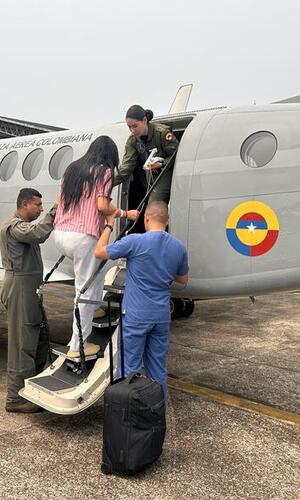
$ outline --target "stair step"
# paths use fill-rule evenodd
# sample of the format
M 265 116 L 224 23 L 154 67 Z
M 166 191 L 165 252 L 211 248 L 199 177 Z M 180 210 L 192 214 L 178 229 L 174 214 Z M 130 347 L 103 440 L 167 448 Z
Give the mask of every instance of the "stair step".
M 52 353 L 74 362 L 77 363 L 81 361 L 80 356 L 76 357 L 71 357 L 66 355 L 69 350 L 69 346 L 58 346 L 54 348 L 52 348 Z M 97 354 L 93 355 L 85 356 L 85 360 L 88 361 L 96 359 L 100 357 L 103 357 L 103 352 L 100 350 Z
M 108 328 L 109 326 L 109 321 L 108 314 L 105 315 L 105 316 L 97 318 L 97 317 L 93 319 L 92 326 L 98 329 Z M 117 326 L 119 321 L 119 305 L 118 303 L 118 307 L 112 309 L 111 312 L 111 326 Z
M 94 319 L 92 323 L 92 325 L 94 328 L 101 329 L 108 328 L 109 326 L 108 318 L 106 317 L 104 318 Z M 111 326 L 117 326 L 118 324 L 118 320 L 112 320 L 111 322 Z
M 125 290 L 125 288 L 123 285 L 122 287 L 114 285 L 105 285 L 104 288 L 107 292 L 110 292 L 117 295 L 123 295 Z M 106 298 L 103 300 L 107 300 Z
M 31 379 L 28 380 L 28 384 L 39 389 L 44 390 L 49 393 L 53 392 L 70 390 L 80 385 L 84 381 L 91 371 L 93 369 L 94 363 L 89 362 L 86 368 L 88 369 L 84 372 L 80 371 L 75 371 L 72 369 L 72 365 L 69 365 L 70 361 L 66 360 L 62 366 L 51 375 L 49 375 Z

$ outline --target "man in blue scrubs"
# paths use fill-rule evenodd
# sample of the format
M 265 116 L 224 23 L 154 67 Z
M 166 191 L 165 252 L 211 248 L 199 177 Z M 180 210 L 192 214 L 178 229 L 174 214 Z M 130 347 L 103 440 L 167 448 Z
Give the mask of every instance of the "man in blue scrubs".
M 175 281 L 184 285 L 188 280 L 188 261 L 186 249 L 182 243 L 165 231 L 169 221 L 167 204 L 160 201 L 154 201 L 148 205 L 144 218 L 146 233 L 129 235 L 112 244 L 108 245 L 109 239 L 115 220 L 114 216 L 107 217 L 107 223 L 98 242 L 95 252 L 95 256 L 105 260 L 110 259 L 127 258 L 126 284 L 122 307 L 123 314 L 124 354 L 125 376 L 134 371 L 140 371 L 144 365 L 147 377 L 154 379 L 161 384 L 167 399 L 167 356 L 169 344 L 170 306 L 170 285 Z M 120 365 L 117 370 L 120 374 Z

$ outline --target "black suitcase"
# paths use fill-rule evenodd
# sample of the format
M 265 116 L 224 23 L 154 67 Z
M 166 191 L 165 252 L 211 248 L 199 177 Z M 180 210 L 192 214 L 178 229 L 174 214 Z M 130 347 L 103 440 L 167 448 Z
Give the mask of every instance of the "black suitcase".
M 106 474 L 116 474 L 131 475 L 137 473 L 156 460 L 161 455 L 166 429 L 164 394 L 160 384 L 137 373 L 131 373 L 126 379 L 122 378 L 115 381 L 111 380 L 111 384 L 104 392 L 103 450 L 101 471 Z M 121 359 L 122 363 L 121 370 L 124 374 L 123 344 L 122 333 L 122 322 L 120 319 L 121 353 Z

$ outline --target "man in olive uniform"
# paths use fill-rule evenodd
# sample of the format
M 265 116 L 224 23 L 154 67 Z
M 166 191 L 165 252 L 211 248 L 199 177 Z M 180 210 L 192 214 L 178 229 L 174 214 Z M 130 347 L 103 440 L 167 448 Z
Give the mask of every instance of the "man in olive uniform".
M 153 176 L 153 180 L 155 180 L 171 156 L 177 151 L 178 145 L 178 141 L 170 128 L 163 124 L 157 123 L 151 123 L 153 115 L 152 110 L 144 110 L 141 106 L 135 105 L 127 110 L 126 121 L 131 133 L 126 143 L 124 156 L 119 171 L 114 180 L 114 185 L 117 185 L 128 180 L 134 174 L 134 191 L 141 190 L 145 191 L 148 182 L 146 172 L 143 167 L 152 149 L 156 147 L 157 151 L 155 156 L 164 159 L 151 164 L 150 169 Z M 163 201 L 168 204 L 170 196 L 170 192 L 172 177 L 172 171 L 173 165 L 171 165 L 168 171 L 158 183 L 150 195 L 148 202 L 157 201 Z
M 40 325 L 42 318 L 36 291 L 43 279 L 43 267 L 39 245 L 47 239 L 52 231 L 56 210 L 56 203 L 39 223 L 33 223 L 39 216 L 43 210 L 42 203 L 42 195 L 33 188 L 21 189 L 17 199 L 17 211 L 2 224 L 0 231 L 0 247 L 5 275 L 3 286 L 1 292 L 1 301 L 7 310 L 8 322 L 8 361 L 7 365 L 8 383 L 6 406 L 6 411 L 10 412 L 31 413 L 42 410 L 38 406 L 26 401 L 17 393 L 24 385 L 24 379 L 31 377 L 42 371 L 47 360 L 48 346 L 48 339 L 44 330 L 40 329 Z

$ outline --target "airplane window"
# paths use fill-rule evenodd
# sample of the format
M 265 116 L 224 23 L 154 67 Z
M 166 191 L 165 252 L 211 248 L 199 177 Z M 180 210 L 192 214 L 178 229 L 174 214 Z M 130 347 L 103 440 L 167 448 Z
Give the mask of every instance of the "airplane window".
M 2 181 L 6 181 L 10 179 L 12 176 L 16 168 L 18 160 L 18 153 L 15 151 L 11 151 L 1 160 L 0 167 L 0 178 Z
M 37 176 L 41 169 L 43 163 L 44 157 L 44 151 L 40 148 L 38 148 L 30 152 L 25 159 L 23 163 L 22 169 L 23 177 L 27 180 L 32 180 Z
M 271 133 L 266 131 L 261 131 L 253 134 L 246 139 L 242 145 L 240 153 L 241 158 L 244 164 L 250 167 L 255 168 L 261 167 L 265 165 L 271 161 L 275 154 L 277 150 L 277 140 L 275 136 Z
M 64 172 L 68 165 L 72 162 L 73 156 L 73 148 L 70 146 L 63 146 L 55 152 L 50 160 L 49 165 L 49 171 L 50 175 L 53 179 L 58 180 L 63 176 Z

